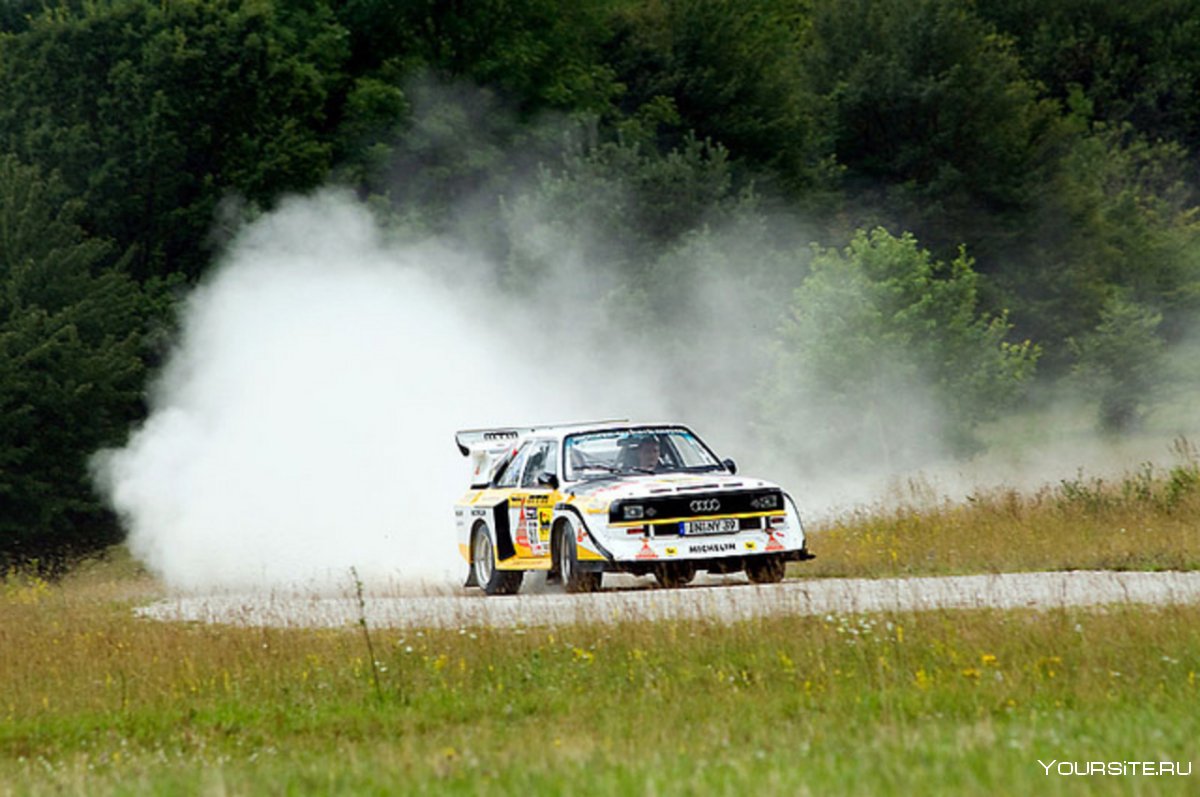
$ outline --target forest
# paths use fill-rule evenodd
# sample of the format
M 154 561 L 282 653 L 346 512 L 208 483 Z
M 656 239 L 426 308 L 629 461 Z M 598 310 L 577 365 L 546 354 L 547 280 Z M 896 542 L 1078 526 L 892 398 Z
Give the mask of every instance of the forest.
M 121 538 L 121 527 L 94 488 L 89 463 L 97 449 L 121 444 L 147 412 L 147 389 L 171 348 L 180 298 L 210 275 L 237 229 L 292 196 L 335 185 L 357 197 L 386 227 L 458 240 L 504 267 L 498 289 L 517 292 L 547 277 L 558 251 L 575 251 L 608 288 L 601 309 L 666 308 L 641 328 L 668 350 L 704 332 L 670 312 L 684 286 L 712 275 L 740 284 L 770 333 L 744 352 L 747 383 L 756 387 L 754 428 L 786 437 L 796 405 L 827 416 L 822 446 L 853 442 L 868 415 L 890 427 L 888 394 L 897 377 L 919 377 L 955 451 L 971 454 L 980 422 L 1030 405 L 1045 388 L 1071 381 L 1094 396 L 1097 427 L 1113 435 L 1137 430 L 1173 379 L 1172 366 L 1193 339 L 1200 302 L 1200 7 L 1188 0 L 761 0 L 159 0 L 0 0 L 0 568 L 30 565 L 52 572 Z M 543 239 L 524 235 L 536 217 Z

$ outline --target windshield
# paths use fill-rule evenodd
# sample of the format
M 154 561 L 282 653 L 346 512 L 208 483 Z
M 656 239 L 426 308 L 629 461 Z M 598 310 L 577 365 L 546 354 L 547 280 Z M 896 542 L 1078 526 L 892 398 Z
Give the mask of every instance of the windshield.
M 704 444 L 689 430 L 678 428 L 642 428 L 604 431 L 567 436 L 564 444 L 566 480 L 597 478 L 613 474 L 626 475 L 719 470 L 724 467 Z

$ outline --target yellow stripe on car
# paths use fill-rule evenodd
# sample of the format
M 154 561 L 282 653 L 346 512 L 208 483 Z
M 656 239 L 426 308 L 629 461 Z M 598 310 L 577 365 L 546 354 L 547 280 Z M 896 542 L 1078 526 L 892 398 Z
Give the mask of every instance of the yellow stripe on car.
M 755 518 L 763 517 L 782 516 L 780 512 L 759 512 L 755 513 L 727 514 L 707 516 L 678 517 L 661 519 L 656 518 L 631 521 L 614 522 L 609 524 L 612 528 L 664 525 L 682 522 L 690 522 L 700 520 L 709 520 Z

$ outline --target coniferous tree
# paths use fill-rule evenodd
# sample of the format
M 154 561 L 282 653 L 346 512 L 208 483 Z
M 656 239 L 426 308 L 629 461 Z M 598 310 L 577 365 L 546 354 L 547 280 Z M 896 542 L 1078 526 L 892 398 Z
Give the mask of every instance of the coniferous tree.
M 138 285 L 111 264 L 113 248 L 110 243 L 87 237 L 75 222 L 79 203 L 65 200 L 61 180 L 7 156 L 0 158 L 0 419 L 0 571 L 6 563 L 36 562 L 44 569 L 55 570 L 72 556 L 92 551 L 121 538 L 114 518 L 101 505 L 90 483 L 89 460 L 99 447 L 118 443 L 140 411 L 144 374 L 142 332 L 150 306 Z

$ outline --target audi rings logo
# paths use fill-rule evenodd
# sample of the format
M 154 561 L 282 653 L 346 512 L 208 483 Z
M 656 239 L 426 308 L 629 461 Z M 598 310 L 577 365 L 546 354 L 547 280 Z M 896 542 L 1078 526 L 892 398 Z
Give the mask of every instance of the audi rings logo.
M 720 509 L 720 501 L 714 498 L 712 499 L 703 499 L 690 501 L 689 507 L 694 512 L 714 512 Z

